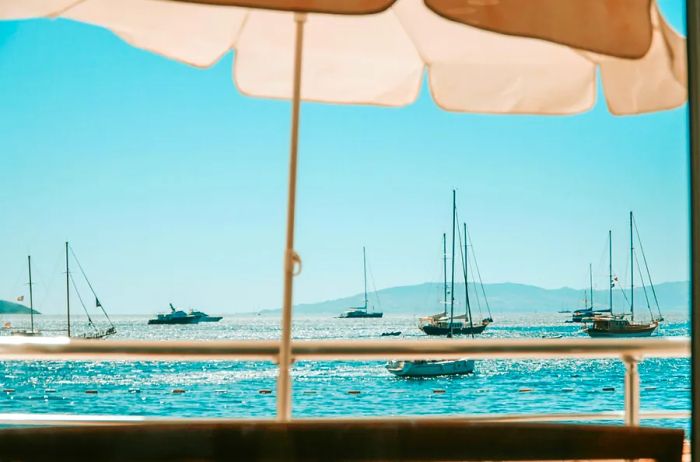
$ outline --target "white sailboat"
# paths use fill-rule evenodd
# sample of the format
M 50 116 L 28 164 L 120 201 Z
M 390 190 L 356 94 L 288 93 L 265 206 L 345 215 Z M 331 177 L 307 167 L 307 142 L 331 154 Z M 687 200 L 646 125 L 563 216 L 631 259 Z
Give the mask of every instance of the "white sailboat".
M 400 377 L 430 377 L 446 375 L 459 375 L 471 373 L 474 371 L 475 364 L 474 360 L 464 358 L 456 360 L 413 360 L 389 361 L 385 366 L 388 371 L 393 374 Z M 457 329 L 464 326 L 455 321 L 454 310 L 454 267 L 455 245 L 456 213 L 456 191 L 453 190 L 452 236 L 452 288 L 450 292 L 450 316 L 446 321 L 446 325 L 448 330 L 446 334 L 447 338 L 452 338 L 453 334 L 457 334 Z M 473 327 L 470 320 L 471 316 L 461 321 L 468 324 Z M 466 265 L 467 261 L 465 258 L 462 262 Z M 468 291 L 467 293 L 467 307 L 468 305 Z M 472 337 L 475 332 L 471 331 Z M 465 281 L 467 280 L 465 271 Z
M 70 337 L 88 339 L 101 339 L 116 334 L 116 328 L 98 298 L 77 257 L 70 246 L 68 242 L 65 243 L 66 281 L 66 312 L 67 336 Z M 93 321 L 74 280 L 70 271 L 69 264 L 69 252 L 77 264 L 80 271 L 95 299 L 95 307 L 101 310 L 108 324 L 107 328 L 99 328 Z M 71 316 L 71 307 L 70 303 L 71 285 L 84 311 L 88 321 L 89 330 L 81 333 L 76 333 L 72 331 Z

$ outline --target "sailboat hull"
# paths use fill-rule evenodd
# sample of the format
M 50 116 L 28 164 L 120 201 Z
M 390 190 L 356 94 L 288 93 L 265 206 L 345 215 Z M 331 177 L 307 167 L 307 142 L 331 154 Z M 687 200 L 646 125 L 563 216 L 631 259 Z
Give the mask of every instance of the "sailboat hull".
M 606 338 L 615 337 L 630 338 L 649 337 L 654 333 L 658 326 L 659 325 L 653 325 L 649 326 L 639 326 L 632 329 L 616 330 L 608 330 L 591 327 L 585 330 L 588 335 L 595 338 Z
M 368 312 L 364 310 L 351 310 L 343 313 L 338 317 L 343 318 L 382 318 L 384 313 L 380 312 Z
M 473 326 L 453 327 L 451 331 L 453 335 L 474 335 L 483 333 L 483 332 L 487 326 L 486 324 L 478 324 Z M 419 327 L 425 334 L 433 336 L 445 336 L 450 334 L 450 328 L 448 327 L 426 324 Z
M 602 317 L 594 318 L 591 326 L 585 330 L 592 337 L 646 337 L 651 336 L 658 327 L 659 323 L 655 321 L 648 323 L 637 323 L 631 322 L 622 316 L 617 316 L 613 317 Z
M 446 360 L 430 361 L 426 360 L 416 361 L 391 361 L 385 366 L 389 372 L 400 377 L 430 377 L 450 375 L 462 375 L 474 372 L 475 360 L 461 359 L 459 360 Z

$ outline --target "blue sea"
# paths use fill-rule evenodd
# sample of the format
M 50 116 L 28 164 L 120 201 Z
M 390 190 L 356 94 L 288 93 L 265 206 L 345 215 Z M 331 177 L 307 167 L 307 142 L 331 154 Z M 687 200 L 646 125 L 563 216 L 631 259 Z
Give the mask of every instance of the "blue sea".
M 295 417 L 446 415 L 466 414 L 622 411 L 624 404 L 624 365 L 617 360 L 478 360 L 474 374 L 466 376 L 418 379 L 396 378 L 387 372 L 381 361 L 344 361 L 300 362 L 294 365 L 293 412 Z M 275 391 L 276 369 L 272 363 L 235 361 L 179 362 L 115 362 L 11 361 L 0 364 L 0 413 L 86 414 L 173 417 L 273 417 L 275 412 Z M 114 339 L 183 340 L 226 339 L 275 339 L 279 337 L 279 320 L 273 317 L 228 315 L 221 322 L 186 326 L 147 326 L 145 317 L 116 317 L 115 322 L 118 332 Z M 690 359 L 649 359 L 640 363 L 642 410 L 690 410 Z M 417 328 L 417 318 L 408 316 L 387 317 L 381 319 L 353 320 L 324 317 L 300 317 L 294 321 L 294 337 L 300 339 L 380 338 L 383 331 L 402 331 L 402 338 L 426 338 Z M 485 331 L 484 338 L 528 337 L 585 337 L 578 324 L 565 324 L 566 314 L 502 315 Z M 689 323 L 681 318 L 667 320 L 660 333 L 666 336 L 689 336 Z M 36 323 L 43 329 L 59 329 L 63 321 L 59 318 L 39 316 Z M 646 421 L 642 423 L 689 429 L 689 419 L 680 420 Z M 14 318 L 12 322 L 17 328 L 29 323 L 26 318 Z M 83 325 L 78 318 L 74 328 Z

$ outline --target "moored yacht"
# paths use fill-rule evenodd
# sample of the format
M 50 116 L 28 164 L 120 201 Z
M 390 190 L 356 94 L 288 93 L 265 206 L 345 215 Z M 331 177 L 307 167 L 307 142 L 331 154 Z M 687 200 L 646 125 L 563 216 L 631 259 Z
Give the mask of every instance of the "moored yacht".
M 475 365 L 475 361 L 470 359 L 460 359 L 456 360 L 424 360 L 402 361 L 389 361 L 385 366 L 388 371 L 396 376 L 405 377 L 432 377 L 446 375 L 457 375 L 468 374 L 474 372 Z
M 489 315 L 489 316 L 479 321 L 473 319 L 470 301 L 468 275 L 468 268 L 470 263 L 468 251 L 468 234 L 466 224 L 464 222 L 464 248 L 460 248 L 463 271 L 465 291 L 465 313 L 458 315 L 454 314 L 455 299 L 454 295 L 455 249 L 454 223 L 453 222 L 451 280 L 451 288 L 448 289 L 447 278 L 447 245 L 446 234 L 443 232 L 443 274 L 444 278 L 443 293 L 444 312 L 420 318 L 418 326 L 425 334 L 433 336 L 474 335 L 482 333 L 493 320 L 491 316 L 489 307 L 482 284 L 481 288 Z M 456 202 L 455 191 L 453 191 L 453 221 L 456 220 Z M 447 312 L 447 305 L 450 305 L 450 313 Z M 478 289 L 476 293 L 478 303 Z M 475 267 L 478 268 L 475 258 Z
M 364 302 L 362 307 L 352 307 L 340 314 L 339 318 L 380 318 L 384 317 L 382 312 L 368 310 L 367 276 L 366 251 L 364 246 L 363 249 L 363 257 L 364 279 Z
M 65 246 L 66 301 L 67 329 L 68 337 L 87 339 L 102 339 L 110 336 L 116 334 L 116 328 L 99 299 L 79 260 L 72 247 L 66 241 Z M 69 255 L 71 255 L 95 300 L 95 307 L 100 309 L 108 325 L 107 327 L 99 327 L 93 320 L 75 281 L 69 267 Z M 88 330 L 76 333 L 72 330 L 71 313 L 71 287 L 72 287 L 84 312 L 88 322 Z
M 593 289 L 592 266 L 590 263 L 589 266 L 590 298 L 590 306 L 589 303 L 589 298 L 587 293 L 584 298 L 584 308 L 573 311 L 571 320 L 566 322 L 579 323 L 586 322 L 587 319 L 611 313 L 611 308 L 605 309 L 597 309 L 594 307 L 593 294 Z
M 159 313 L 156 318 L 147 320 L 149 325 L 162 325 L 164 324 L 169 325 L 196 324 L 200 318 L 189 314 L 182 310 L 176 310 L 170 302 L 169 307 L 171 311 L 168 313 Z
M 593 325 L 585 331 L 592 337 L 647 337 L 652 335 L 659 325 L 658 321 L 654 320 L 648 323 L 641 323 L 628 320 L 624 315 L 604 315 L 602 316 L 596 316 L 590 321 Z
M 450 292 L 450 314 L 447 318 L 446 308 L 444 314 L 439 314 L 428 318 L 431 322 L 421 325 L 420 328 L 429 335 L 445 335 L 450 339 L 454 334 L 468 332 L 473 336 L 477 331 L 473 330 L 480 328 L 479 332 L 483 331 L 487 324 L 485 319 L 481 326 L 475 326 L 471 320 L 471 313 L 469 305 L 469 298 L 466 269 L 468 264 L 467 256 L 466 229 L 466 224 L 464 225 L 465 245 L 462 260 L 464 267 L 465 292 L 467 311 L 464 316 L 457 319 L 454 315 L 454 269 L 456 218 L 456 191 L 453 190 L 452 225 L 452 286 Z M 474 372 L 475 360 L 463 359 L 454 360 L 415 360 L 389 361 L 385 367 L 392 374 L 403 377 L 430 377 L 446 375 L 460 375 Z M 446 270 L 446 263 L 444 263 L 445 271 L 445 300 L 447 297 Z M 429 329 L 444 329 L 443 333 L 431 334 L 428 332 L 436 332 Z M 443 249 L 446 257 L 446 237 L 443 233 Z
M 220 316 L 211 316 L 201 311 L 197 310 L 190 309 L 188 314 L 197 318 L 197 322 L 219 322 L 224 317 Z
M 651 320 L 647 322 L 635 321 L 634 289 L 635 257 L 634 236 L 635 224 L 632 212 L 630 210 L 630 300 L 630 307 L 629 320 L 626 313 L 612 314 L 612 290 L 615 284 L 612 274 L 612 256 L 611 231 L 609 231 L 609 254 L 610 266 L 609 277 L 610 281 L 609 298 L 609 313 L 604 315 L 596 315 L 586 320 L 591 325 L 585 329 L 586 333 L 592 337 L 649 337 L 655 332 L 663 318 L 661 314 L 651 277 L 642 246 L 640 240 L 640 246 L 648 280 L 659 316 L 655 317 L 652 311 L 644 284 L 644 275 L 639 268 L 642 285 L 646 298 Z

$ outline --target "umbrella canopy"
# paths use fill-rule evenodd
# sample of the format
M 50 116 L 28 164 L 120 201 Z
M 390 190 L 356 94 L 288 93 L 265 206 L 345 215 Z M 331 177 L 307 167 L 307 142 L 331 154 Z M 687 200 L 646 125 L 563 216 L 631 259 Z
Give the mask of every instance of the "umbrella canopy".
M 597 69 L 601 76 L 609 109 L 615 114 L 632 114 L 667 109 L 681 105 L 686 99 L 686 41 L 666 24 L 652 0 L 326 0 L 0 0 L 0 19 L 62 17 L 107 28 L 132 45 L 198 67 L 211 66 L 230 50 L 236 50 L 233 79 L 240 91 L 251 96 L 292 99 L 292 123 L 281 340 L 280 345 L 277 412 L 282 421 L 290 417 L 291 320 L 293 277 L 302 264 L 294 249 L 294 233 L 300 100 L 345 104 L 403 106 L 416 100 L 426 70 L 431 94 L 438 105 L 452 111 L 497 113 L 574 114 L 590 109 L 595 103 Z
M 0 18 L 63 17 L 107 28 L 132 45 L 199 67 L 211 66 L 232 49 L 236 51 L 233 78 L 240 91 L 253 97 L 292 98 L 293 89 L 294 37 L 294 13 L 270 10 L 276 8 L 307 12 L 304 35 L 301 98 L 306 101 L 394 106 L 408 105 L 416 99 L 426 70 L 432 96 L 438 105 L 450 111 L 497 113 L 568 114 L 586 111 L 595 104 L 596 68 L 600 71 L 608 107 L 613 114 L 629 114 L 673 108 L 683 103 L 686 96 L 685 41 L 667 25 L 653 0 L 529 0 L 398 0 L 196 0 L 197 4 L 157 0 L 0 0 Z M 269 8 L 263 10 L 225 5 Z

